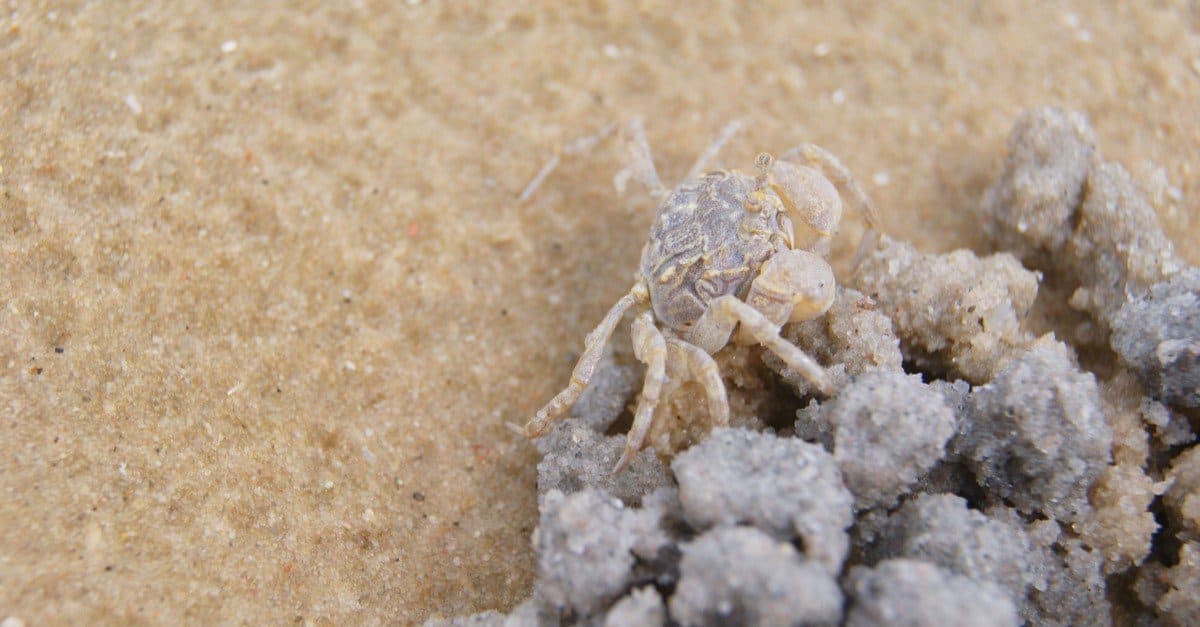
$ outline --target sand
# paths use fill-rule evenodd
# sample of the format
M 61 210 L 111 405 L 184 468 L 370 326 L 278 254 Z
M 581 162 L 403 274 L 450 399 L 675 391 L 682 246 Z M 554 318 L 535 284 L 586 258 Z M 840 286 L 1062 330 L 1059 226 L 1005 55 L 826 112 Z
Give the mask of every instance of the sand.
M 269 1 L 241 4 L 9 3 L 0 12 L 0 615 L 14 624 L 227 622 L 408 623 L 493 608 L 506 611 L 528 595 L 533 577 L 529 535 L 537 521 L 534 447 L 506 426 L 522 423 L 566 382 L 584 335 L 629 286 L 654 201 L 636 186 L 619 196 L 611 183 L 625 158 L 614 140 L 566 159 L 527 203 L 515 197 L 555 150 L 612 122 L 642 114 L 662 178 L 674 182 L 727 122 L 739 118 L 746 127 L 722 153 L 721 163 L 748 168 L 755 153 L 813 140 L 842 157 L 878 203 L 884 230 L 929 252 L 985 246 L 975 207 L 1004 160 L 1004 137 L 1021 109 L 1048 103 L 1087 113 L 1106 157 L 1124 163 L 1146 187 L 1164 225 L 1187 261 L 1200 264 L 1200 163 L 1200 14 L 1194 3 L 995 3 L 951 8 L 926 0 L 901 6 L 708 3 L 703 7 L 595 2 L 529 7 L 423 2 L 346 2 L 306 8 Z M 843 272 L 862 223 L 848 217 L 835 265 Z

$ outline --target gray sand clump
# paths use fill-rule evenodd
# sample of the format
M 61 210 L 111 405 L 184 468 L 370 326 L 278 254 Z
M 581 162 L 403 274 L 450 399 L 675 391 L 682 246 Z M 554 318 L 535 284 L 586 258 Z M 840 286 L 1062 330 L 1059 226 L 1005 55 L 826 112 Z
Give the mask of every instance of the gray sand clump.
M 878 307 L 874 301 L 854 289 L 839 286 L 833 304 L 826 314 L 816 319 L 785 325 L 781 332 L 783 337 L 803 350 L 826 367 L 836 386 L 841 387 L 854 376 L 873 369 L 901 370 L 903 355 L 891 321 Z M 771 352 L 763 355 L 763 362 L 777 373 L 802 397 L 814 391 L 809 381 L 788 367 Z
M 1164 615 L 1169 616 L 1177 625 L 1200 625 L 1200 594 L 1196 594 L 1200 587 L 1200 543 L 1188 542 L 1181 548 L 1178 562 L 1166 571 L 1165 581 L 1168 587 L 1166 593 L 1158 600 L 1157 605 Z
M 601 491 L 588 489 L 569 495 L 552 490 L 542 499 L 540 524 L 534 534 L 533 543 L 537 557 L 538 580 L 533 594 L 548 611 L 561 617 L 585 617 L 600 613 L 627 590 L 634 580 L 634 568 L 637 558 L 652 559 L 670 540 L 660 526 L 661 510 L 627 508 L 618 500 Z
M 579 419 L 570 419 L 561 423 L 536 443 L 544 456 L 538 465 L 538 491 L 540 499 L 553 489 L 569 494 L 587 488 L 602 489 L 628 506 L 637 506 L 641 504 L 642 497 L 660 488 L 672 485 L 665 466 L 650 448 L 640 451 L 623 473 L 615 474 L 611 471 L 624 450 L 625 436 L 606 436 L 593 430 Z
M 1092 314 L 1094 318 L 1107 324 L 1129 299 L 1144 296 L 1152 286 L 1180 271 L 1184 265 L 1175 252 L 1174 245 L 1162 230 L 1154 209 L 1123 166 L 1115 163 L 1101 163 L 1094 167 L 1088 177 L 1083 201 L 1075 218 L 1078 224 L 1061 258 L 1080 281 L 1080 286 L 1071 297 L 1071 306 Z
M 955 381 L 935 380 L 929 383 L 929 387 L 936 391 L 941 395 L 946 406 L 950 408 L 956 420 L 956 426 L 965 418 L 968 396 L 972 389 L 971 385 L 960 379 Z
M 571 415 L 581 420 L 595 431 L 604 432 L 619 418 L 641 385 L 643 370 L 638 364 L 619 361 L 614 355 L 610 345 L 587 386 L 571 408 Z
M 1190 434 L 1185 420 L 1176 420 L 1164 406 L 1145 397 L 1139 385 L 1129 372 L 1120 372 L 1100 385 L 1101 401 L 1107 422 L 1112 432 L 1112 464 L 1102 471 L 1088 492 L 1091 514 L 1073 523 L 1072 528 L 1088 545 L 1101 551 L 1105 557 L 1104 573 L 1109 574 L 1121 572 L 1141 563 L 1149 556 L 1154 535 L 1159 529 L 1159 524 L 1150 508 L 1156 499 L 1169 485 L 1161 480 L 1161 470 L 1147 468 L 1152 456 L 1152 441 L 1148 428 L 1156 431 L 1155 447 L 1164 447 L 1163 438 L 1173 441 L 1184 432 Z
M 1166 489 L 1167 483 L 1154 481 L 1140 466 L 1129 464 L 1118 464 L 1106 467 L 1088 493 L 1092 514 L 1074 523 L 1072 527 L 1082 541 L 1101 552 L 1104 557 L 1103 571 L 1105 575 L 1121 572 L 1144 561 L 1150 553 L 1154 535 L 1159 529 L 1159 525 L 1150 509 L 1154 501 Z
M 425 627 L 504 627 L 509 624 L 510 617 L 495 610 L 488 610 L 475 614 L 442 620 L 432 619 L 425 622 Z
M 1140 379 L 1130 370 L 1122 370 L 1102 383 L 1101 391 L 1110 425 L 1114 431 L 1113 454 L 1115 463 L 1146 466 L 1152 457 L 1158 461 L 1154 464 L 1157 470 L 1171 450 L 1195 441 L 1196 434 L 1185 410 L 1174 409 L 1146 395 L 1149 391 L 1141 383 Z
M 1034 587 L 1030 593 L 1030 613 L 1028 617 L 1030 624 L 1064 627 L 1076 625 L 1092 625 L 1104 627 L 1112 624 L 1112 608 L 1108 598 L 1107 581 L 1103 572 L 1104 558 L 1099 551 L 1089 547 L 1079 540 L 1065 536 L 1057 522 L 1044 520 L 1031 525 L 1031 537 L 1039 547 L 1046 579 L 1044 585 Z
M 1171 483 L 1164 495 L 1163 501 L 1172 524 L 1177 530 L 1178 537 L 1183 540 L 1200 542 L 1200 445 L 1195 445 L 1174 458 L 1167 477 Z
M 987 390 L 1002 383 L 1005 375 L 969 395 L 969 416 L 952 446 L 972 467 L 991 496 L 1002 496 L 1027 513 L 1041 513 L 1069 524 L 1072 538 L 1056 540 L 1045 561 L 1059 582 L 1035 595 L 1043 624 L 1107 620 L 1106 575 L 1136 570 L 1137 592 L 1143 606 L 1157 613 L 1153 620 L 1175 625 L 1200 623 L 1195 566 L 1188 563 L 1199 508 L 1188 501 L 1196 489 L 1189 482 L 1192 453 L 1178 451 L 1196 440 L 1185 412 L 1200 404 L 1200 271 L 1185 264 L 1161 228 L 1155 209 L 1124 166 L 1104 159 L 1095 148 L 1095 134 L 1081 115 L 1047 107 L 1024 114 L 1012 131 L 1003 174 L 986 192 L 981 213 L 993 243 L 1055 279 L 1068 305 L 1088 315 L 1099 333 L 1077 334 L 1081 345 L 1108 345 L 1119 357 L 1119 370 L 1103 383 L 1102 405 L 1110 432 L 1108 443 L 1094 411 L 1088 375 L 1068 375 L 1062 358 L 1027 364 L 1025 377 L 1008 377 L 1009 392 Z M 999 401 L 999 396 L 1021 399 L 1017 387 L 1034 389 L 1016 405 Z M 1160 494 L 1165 516 L 1156 519 L 1149 509 Z M 1167 558 L 1151 552 L 1159 536 Z M 1170 564 L 1172 547 L 1179 545 L 1178 563 Z
M 503 627 L 534 627 L 553 624 L 554 618 L 543 610 L 534 599 L 530 597 L 514 608 L 506 618 Z
M 1008 154 L 1001 177 L 985 192 L 981 210 L 991 240 L 1002 249 L 1012 251 L 1036 269 L 1062 276 L 1072 291 L 1070 306 L 1088 313 L 1104 328 L 1128 300 L 1146 295 L 1152 286 L 1180 271 L 1185 266 L 1161 227 L 1152 205 L 1122 165 L 1104 161 L 1095 150 L 1095 134 L 1082 115 L 1048 106 L 1023 113 L 1008 138 Z
M 782 542 L 754 527 L 715 527 L 684 546 L 680 569 L 680 579 L 669 604 L 671 618 L 681 625 L 745 625 L 749 626 L 804 625 L 838 625 L 842 614 L 842 594 L 831 573 L 822 565 L 802 557 L 790 543 Z
M 1152 420 L 1162 420 L 1162 416 L 1148 404 L 1144 405 L 1149 399 L 1143 396 L 1143 389 L 1131 372 L 1121 371 L 1114 376 L 1100 383 L 1101 399 L 1104 404 L 1106 418 L 1113 433 L 1113 447 L 1112 451 L 1114 463 L 1145 467 L 1152 453 L 1152 447 L 1150 431 L 1154 428 Z M 1143 409 L 1149 409 L 1154 416 L 1148 419 Z M 1169 414 L 1164 422 L 1164 426 L 1169 426 L 1170 418 Z
M 833 431 L 832 426 L 825 418 L 823 412 L 823 405 L 815 399 L 810 399 L 807 405 L 796 410 L 796 421 L 794 425 L 794 433 L 797 438 L 810 442 L 818 443 L 827 450 L 833 450 Z
M 1166 572 L 1166 581 L 1169 589 L 1158 602 L 1158 606 L 1166 615 L 1171 616 L 1179 625 L 1200 625 L 1200 595 L 1195 592 L 1200 589 L 1200 543 L 1188 542 L 1181 547 L 1178 562 Z
M 1151 429 L 1156 443 L 1162 448 L 1176 447 L 1195 441 L 1196 433 L 1193 429 L 1185 414 L 1173 411 L 1165 405 L 1150 398 L 1142 398 L 1138 410 L 1146 425 Z
M 856 274 L 857 284 L 893 322 L 905 357 L 923 369 L 941 371 L 973 383 L 981 383 L 991 378 L 997 368 L 1032 341 L 1032 335 L 1020 326 L 1032 306 L 1037 293 L 1038 275 L 1025 269 L 1012 255 L 1004 253 L 981 258 L 966 249 L 938 255 L 920 253 L 912 245 L 883 236 L 879 247 L 864 259 Z
M 1123 363 L 1133 371 L 1154 397 L 1173 405 L 1184 407 L 1200 407 L 1200 268 L 1190 268 L 1166 281 L 1154 285 L 1146 295 L 1126 302 L 1112 318 L 1111 346 Z
M 955 431 L 956 417 L 939 391 L 922 382 L 920 376 L 888 370 L 877 369 L 867 371 L 842 388 L 837 396 L 821 406 L 818 418 L 832 434 L 833 453 L 846 485 L 854 495 L 857 510 L 893 505 L 900 495 L 904 494 L 945 455 L 945 445 Z
M 633 591 L 614 605 L 606 615 L 603 623 L 603 627 L 621 627 L 637 625 L 653 626 L 666 624 L 667 614 L 662 597 L 653 586 L 644 586 Z
M 884 521 L 874 547 L 868 550 L 875 559 L 906 558 L 930 562 L 956 574 L 980 581 L 991 581 L 1003 588 L 1014 603 L 1020 605 L 1031 587 L 1045 585 L 1037 567 L 1039 561 L 1032 542 L 1025 530 L 1016 522 L 994 519 L 976 510 L 968 509 L 966 500 L 954 495 L 920 495 L 904 504 Z
M 446 619 L 431 618 L 424 623 L 424 627 L 536 627 L 557 624 L 557 618 L 543 611 L 531 597 L 518 605 L 508 614 L 504 614 L 495 610 L 488 610 L 474 614 Z
M 1050 107 L 1026 111 L 1016 121 L 1008 139 L 1008 155 L 1001 175 L 985 192 L 981 205 L 982 212 L 987 218 L 988 232 L 1000 247 L 1035 265 L 1061 250 L 1070 234 L 1072 217 L 1081 200 L 1095 150 L 1096 135 L 1083 115 Z
M 780 438 L 770 434 L 738 429 L 716 429 L 708 439 L 677 456 L 672 465 L 679 487 L 680 500 L 685 520 L 694 529 L 701 530 L 720 525 L 751 524 L 782 540 L 801 539 L 806 556 L 822 564 L 832 573 L 839 570 L 847 553 L 849 542 L 846 530 L 852 522 L 852 496 L 845 486 L 835 459 L 820 446 L 792 438 Z
M 1170 566 L 1157 562 L 1148 562 L 1141 572 L 1136 585 L 1136 590 L 1141 601 L 1156 610 L 1161 624 L 1181 627 L 1200 624 L 1200 580 L 1200 543 L 1189 541 L 1181 545 L 1176 563 Z
M 882 625 L 894 627 L 921 627 L 940 624 L 967 627 L 1015 627 L 1020 624 L 1017 608 L 1006 593 L 995 584 L 958 575 L 928 562 L 904 559 L 882 561 L 873 568 L 854 567 L 848 575 L 846 585 L 849 607 L 844 625 L 848 627 L 872 627 Z
M 1111 460 L 1112 432 L 1106 422 L 1094 376 L 1079 370 L 1066 346 L 1046 336 L 1010 363 L 990 382 L 973 390 L 967 400 L 967 417 L 950 448 L 974 472 L 981 486 L 993 496 L 1005 499 L 1025 514 L 1044 514 L 1063 521 L 1076 521 L 1088 508 L 1087 491 Z

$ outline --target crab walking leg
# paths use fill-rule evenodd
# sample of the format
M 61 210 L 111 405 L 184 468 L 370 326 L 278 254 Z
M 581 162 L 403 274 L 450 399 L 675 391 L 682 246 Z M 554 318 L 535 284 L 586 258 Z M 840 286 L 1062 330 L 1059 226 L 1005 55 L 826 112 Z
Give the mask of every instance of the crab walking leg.
M 629 143 L 628 147 L 633 162 L 618 174 L 615 181 L 619 190 L 623 189 L 625 180 L 631 175 L 636 176 L 638 180 L 655 194 L 665 195 L 667 191 L 657 173 L 647 137 L 645 133 L 642 117 L 638 116 L 629 120 L 627 127 L 629 135 Z
M 795 147 L 783 154 L 780 158 L 791 161 L 799 161 L 805 164 L 816 168 L 840 189 L 849 195 L 851 200 L 862 214 L 869 229 L 876 229 L 878 222 L 873 204 L 867 195 L 847 168 L 835 156 L 819 146 L 809 143 Z
M 758 342 L 781 358 L 788 366 L 799 373 L 815 385 L 822 394 L 829 396 L 833 393 L 833 382 L 823 367 L 796 346 L 784 340 L 779 334 L 779 327 L 757 310 L 733 296 L 725 295 L 710 302 L 708 309 L 690 332 L 699 338 L 706 336 L 707 329 L 719 329 L 718 336 L 728 338 L 733 327 L 738 324 Z
M 545 179 L 555 170 L 560 163 L 562 156 L 569 156 L 590 149 L 613 132 L 618 124 L 612 122 L 596 133 L 576 140 L 561 150 L 556 152 L 543 166 L 527 184 L 519 195 L 517 201 L 522 203 L 528 200 L 540 186 Z
M 557 395 L 545 406 L 524 426 L 526 437 L 533 438 L 540 436 L 574 404 L 590 380 L 616 325 L 630 307 L 641 300 L 639 296 L 640 290 L 636 287 L 632 291 L 621 298 L 608 312 L 599 325 L 588 334 L 585 340 L 585 348 L 572 373 L 569 385 Z
M 561 160 L 561 154 L 555 153 L 543 166 L 527 184 L 517 198 L 518 203 L 522 203 L 528 200 L 540 186 L 545 179 L 556 169 Z
M 707 404 L 714 425 L 720 427 L 729 426 L 729 407 L 725 387 L 714 359 L 707 353 L 698 347 L 677 338 L 668 338 L 669 361 L 686 363 L 690 378 L 700 383 L 706 392 Z
M 801 161 L 808 165 L 816 167 L 836 186 L 849 195 L 851 201 L 862 215 L 866 223 L 867 228 L 861 239 L 852 264 L 855 270 L 870 251 L 877 248 L 879 240 L 878 219 L 873 203 L 847 168 L 832 154 L 823 148 L 814 144 L 803 144 L 788 151 L 782 155 L 783 159 Z
M 666 380 L 666 367 L 667 347 L 665 338 L 655 325 L 653 316 L 650 311 L 644 311 L 633 323 L 632 334 L 635 356 L 647 366 L 643 387 L 624 451 L 613 470 L 613 474 L 619 473 L 631 462 L 634 455 L 641 449 L 660 401 L 662 389 Z
M 705 151 L 699 156 L 684 180 L 690 180 L 695 178 L 702 174 L 704 169 L 708 164 L 717 154 L 728 140 L 741 128 L 741 122 L 738 120 L 733 120 L 724 127 L 715 141 L 713 141 Z

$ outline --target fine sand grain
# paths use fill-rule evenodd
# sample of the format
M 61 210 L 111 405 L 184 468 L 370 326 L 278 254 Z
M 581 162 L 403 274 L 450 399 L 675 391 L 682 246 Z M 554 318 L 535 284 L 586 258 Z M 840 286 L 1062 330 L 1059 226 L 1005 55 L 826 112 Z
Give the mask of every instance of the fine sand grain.
M 611 181 L 625 159 L 615 139 L 566 158 L 526 203 L 516 196 L 554 151 L 611 123 L 642 114 L 661 175 L 672 184 L 729 120 L 744 123 L 719 160 L 748 169 L 756 152 L 816 141 L 839 156 L 876 200 L 885 232 L 926 252 L 987 248 L 976 206 L 1003 164 L 1006 135 L 1021 110 L 1044 103 L 1086 113 L 1106 158 L 1124 164 L 1143 187 L 1183 259 L 1200 264 L 1200 14 L 1194 2 L 998 2 L 956 7 L 929 0 L 900 4 L 786 3 L 521 3 L 339 2 L 316 6 L 266 0 L 253 3 L 6 3 L 0 14 L 0 620 L 13 625 L 108 623 L 412 623 L 495 608 L 506 612 L 530 594 L 535 565 L 529 537 L 537 522 L 536 449 L 506 424 L 521 424 L 565 383 L 586 333 L 629 286 L 654 203 L 636 184 L 618 196 Z M 862 222 L 850 214 L 838 242 L 835 267 L 843 275 Z

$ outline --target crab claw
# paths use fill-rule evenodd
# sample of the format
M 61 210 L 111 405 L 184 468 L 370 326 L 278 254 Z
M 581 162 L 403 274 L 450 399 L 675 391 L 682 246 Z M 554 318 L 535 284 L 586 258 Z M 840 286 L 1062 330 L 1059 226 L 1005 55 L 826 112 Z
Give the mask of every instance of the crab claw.
M 830 240 L 837 230 L 843 211 L 842 201 L 836 187 L 819 170 L 782 160 L 773 161 L 767 174 L 767 184 L 779 198 L 796 227 L 796 248 L 811 250 L 820 242 Z

